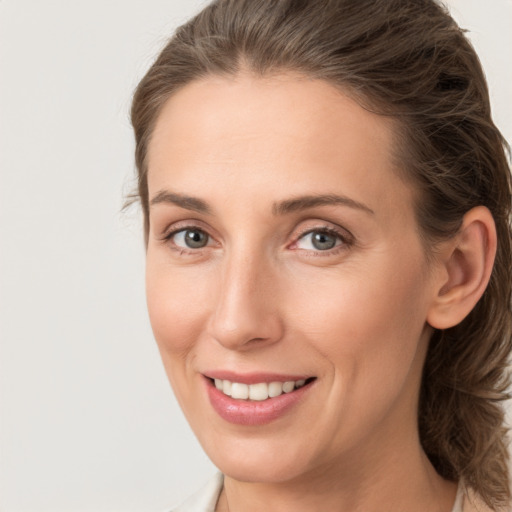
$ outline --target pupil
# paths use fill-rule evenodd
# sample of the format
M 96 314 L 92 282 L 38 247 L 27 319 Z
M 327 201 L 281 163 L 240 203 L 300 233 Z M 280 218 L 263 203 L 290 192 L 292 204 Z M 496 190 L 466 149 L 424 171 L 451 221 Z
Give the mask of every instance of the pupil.
M 187 231 L 185 238 L 186 245 L 191 248 L 200 248 L 205 246 L 207 242 L 207 238 L 204 232 L 197 231 Z
M 326 233 L 314 233 L 312 240 L 313 246 L 317 249 L 322 250 L 326 250 L 330 249 L 334 247 L 336 243 L 336 238 Z

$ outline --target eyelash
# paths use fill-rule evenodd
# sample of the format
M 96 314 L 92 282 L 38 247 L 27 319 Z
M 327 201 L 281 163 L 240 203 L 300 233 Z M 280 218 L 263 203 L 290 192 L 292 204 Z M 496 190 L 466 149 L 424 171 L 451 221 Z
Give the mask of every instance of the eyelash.
M 339 240 L 341 243 L 328 250 L 308 250 L 304 249 L 302 250 L 310 255 L 308 256 L 317 257 L 323 257 L 336 255 L 352 246 L 354 242 L 352 235 L 345 231 L 338 230 L 329 226 L 323 226 L 319 227 L 309 228 L 299 234 L 293 243 L 294 246 L 302 239 L 308 235 L 313 233 L 324 234 L 334 237 L 338 243 Z
M 328 250 L 317 250 L 295 249 L 302 250 L 311 256 L 316 257 L 334 256 L 351 247 L 354 243 L 352 235 L 346 231 L 338 230 L 329 226 L 318 226 L 320 227 L 309 228 L 300 233 L 292 244 L 293 245 L 297 244 L 302 239 L 308 235 L 314 233 L 326 234 L 334 237 L 341 243 Z M 179 252 L 180 255 L 197 255 L 201 250 L 207 246 L 196 249 L 182 247 L 175 244 L 172 239 L 179 233 L 187 231 L 198 231 L 204 233 L 210 241 L 212 238 L 205 229 L 195 225 L 185 225 L 173 230 L 165 235 L 162 239 L 165 242 L 171 244 L 172 249 Z

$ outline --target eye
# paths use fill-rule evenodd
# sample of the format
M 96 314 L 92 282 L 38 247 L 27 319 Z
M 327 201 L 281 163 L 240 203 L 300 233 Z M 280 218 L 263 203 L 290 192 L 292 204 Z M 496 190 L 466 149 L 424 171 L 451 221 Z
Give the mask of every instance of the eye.
M 298 240 L 296 244 L 297 248 L 305 250 L 322 251 L 327 251 L 341 245 L 345 240 L 341 235 L 333 230 L 327 229 L 316 229 L 308 232 L 302 235 Z
M 197 228 L 186 228 L 188 229 L 183 229 L 170 234 L 169 239 L 173 241 L 176 246 L 181 248 L 188 249 L 199 249 L 204 247 L 208 245 L 210 239 L 209 235 L 202 230 Z

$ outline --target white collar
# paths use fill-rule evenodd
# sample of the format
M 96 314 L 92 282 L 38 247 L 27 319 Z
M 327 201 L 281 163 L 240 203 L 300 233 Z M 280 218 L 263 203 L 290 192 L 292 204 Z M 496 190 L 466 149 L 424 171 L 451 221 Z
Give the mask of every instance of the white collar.
M 215 508 L 219 497 L 222 490 L 224 477 L 222 473 L 219 472 L 204 486 L 200 490 L 190 497 L 177 508 L 173 508 L 170 512 L 215 512 Z

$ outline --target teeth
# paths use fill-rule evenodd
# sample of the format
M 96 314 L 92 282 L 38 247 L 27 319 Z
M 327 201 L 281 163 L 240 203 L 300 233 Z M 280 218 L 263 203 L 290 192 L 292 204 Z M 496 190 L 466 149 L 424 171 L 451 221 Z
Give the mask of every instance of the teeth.
M 222 389 L 223 393 L 227 395 L 227 396 L 231 396 L 232 390 L 232 383 L 229 381 L 226 380 L 222 381 Z
M 268 393 L 269 397 L 276 397 L 282 394 L 283 392 L 283 386 L 281 382 L 271 382 L 268 387 Z
M 232 382 L 227 380 L 214 379 L 215 387 L 226 395 L 236 399 L 245 400 L 249 399 L 256 401 L 261 401 L 279 396 L 284 393 L 289 393 L 305 385 L 305 379 L 294 381 L 263 383 L 265 382 L 248 385 L 243 383 Z
M 287 381 L 283 383 L 283 391 L 284 393 L 288 393 L 294 390 L 295 386 L 295 382 L 291 381 Z
M 249 398 L 249 386 L 245 384 L 241 383 L 234 382 L 231 386 L 231 396 L 236 399 L 244 399 L 244 400 Z
M 249 398 L 252 400 L 262 401 L 267 399 L 269 395 L 268 392 L 268 385 L 265 383 L 259 383 L 248 386 L 249 390 Z

